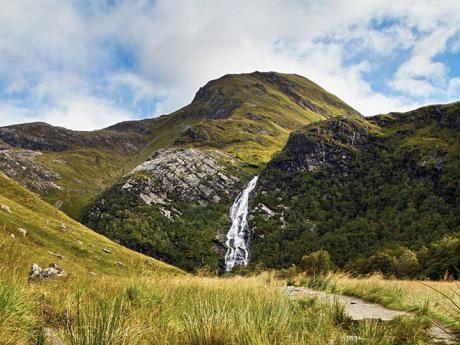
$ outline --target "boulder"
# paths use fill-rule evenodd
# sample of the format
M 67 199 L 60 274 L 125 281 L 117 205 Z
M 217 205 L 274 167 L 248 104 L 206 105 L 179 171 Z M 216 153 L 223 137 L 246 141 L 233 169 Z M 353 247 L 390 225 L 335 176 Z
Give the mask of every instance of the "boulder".
M 7 212 L 7 213 L 11 213 L 11 211 L 10 207 L 4 204 L 1 204 L 0 207 L 1 210 Z
M 24 237 L 28 236 L 27 235 L 27 230 L 23 228 L 19 228 L 17 229 L 20 234 Z
M 42 268 L 37 264 L 33 262 L 30 274 L 28 279 L 29 283 L 41 282 L 48 281 L 67 276 L 67 274 L 59 265 L 54 263 L 50 264 L 48 268 Z

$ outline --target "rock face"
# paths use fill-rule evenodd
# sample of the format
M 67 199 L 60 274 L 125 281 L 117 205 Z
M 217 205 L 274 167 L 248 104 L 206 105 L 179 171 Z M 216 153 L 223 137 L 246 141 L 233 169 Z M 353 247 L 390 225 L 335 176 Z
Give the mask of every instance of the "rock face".
M 196 149 L 180 148 L 171 148 L 157 151 L 146 161 L 134 169 L 126 181 L 121 187 L 121 192 L 136 193 L 145 204 L 169 205 L 174 200 L 203 204 L 220 202 L 223 196 L 229 195 L 235 189 L 238 179 L 226 172 L 229 162 L 229 158 L 219 153 L 205 153 Z
M 43 154 L 39 151 L 15 149 L 8 149 L 6 150 L 0 150 L 0 171 L 2 171 L 9 177 L 21 182 L 25 186 L 29 189 L 35 192 L 43 192 L 52 189 L 62 189 L 57 183 L 61 177 L 60 175 L 40 162 L 39 157 Z
M 301 172 L 311 172 L 323 167 L 332 166 L 338 171 L 345 171 L 353 159 L 356 152 L 364 148 L 369 139 L 369 133 L 366 127 L 359 120 L 339 117 L 325 121 L 317 125 L 313 125 L 292 133 L 284 150 L 284 154 L 277 159 L 270 163 L 272 167 L 277 167 L 284 171 L 292 173 Z
M 48 268 L 42 269 L 38 264 L 34 263 L 32 265 L 31 271 L 29 275 L 28 281 L 31 283 L 40 282 L 50 281 L 59 278 L 66 277 L 67 273 L 57 264 L 54 263 L 50 264 Z

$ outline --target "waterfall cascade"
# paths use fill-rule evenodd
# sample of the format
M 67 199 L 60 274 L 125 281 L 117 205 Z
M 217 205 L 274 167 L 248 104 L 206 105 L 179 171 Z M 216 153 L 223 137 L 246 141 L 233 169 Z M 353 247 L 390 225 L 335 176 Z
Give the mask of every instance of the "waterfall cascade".
M 257 183 L 258 176 L 255 176 L 248 184 L 246 187 L 238 196 L 231 207 L 229 216 L 232 222 L 230 229 L 226 236 L 227 251 L 225 257 L 225 270 L 228 272 L 232 270 L 236 264 L 246 266 L 249 260 L 249 251 L 248 247 L 249 237 L 249 229 L 247 216 L 249 211 L 249 198 Z

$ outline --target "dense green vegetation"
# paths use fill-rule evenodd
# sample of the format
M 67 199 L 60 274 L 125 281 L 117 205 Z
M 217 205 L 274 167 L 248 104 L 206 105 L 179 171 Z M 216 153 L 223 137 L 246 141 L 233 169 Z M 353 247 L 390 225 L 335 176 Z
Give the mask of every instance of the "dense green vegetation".
M 316 150 L 294 148 L 288 143 L 287 149 L 271 163 L 263 174 L 255 203 L 263 203 L 284 216 L 271 218 L 259 212 L 253 222 L 256 227 L 252 249 L 253 263 L 274 267 L 287 267 L 293 264 L 300 264 L 302 256 L 320 249 L 327 249 L 337 266 L 359 273 L 380 272 L 402 276 L 426 276 L 437 279 L 446 276 L 459 277 L 460 257 L 459 245 L 460 223 L 460 144 L 459 131 L 460 105 L 456 103 L 446 106 L 432 106 L 405 114 L 389 114 L 370 119 L 370 128 L 361 127 L 363 141 L 353 147 L 348 141 L 350 134 L 361 132 L 352 125 L 341 127 L 331 145 L 330 131 L 322 129 L 329 127 L 337 129 L 337 122 L 332 120 L 308 127 L 294 136 L 306 136 L 305 145 Z M 313 159 L 326 157 L 321 167 L 311 172 L 292 168 L 305 161 L 305 157 Z M 336 160 L 327 163 L 328 157 L 347 157 L 344 163 Z M 343 128 L 353 128 L 351 133 Z M 295 143 L 304 143 L 297 138 Z
M 161 205 L 156 204 L 148 205 L 141 201 L 136 193 L 120 193 L 118 184 L 103 194 L 103 202 L 98 204 L 97 212 L 99 216 L 93 216 L 94 209 L 86 209 L 84 221 L 88 226 L 130 248 L 173 264 L 189 271 L 205 266 L 216 269 L 220 263 L 221 256 L 214 246 L 221 247 L 216 241 L 216 232 L 225 233 L 228 227 L 227 210 L 232 201 L 224 200 L 218 204 L 198 205 L 178 201 L 170 207 L 181 211 L 181 215 L 170 219 L 162 214 L 159 209 Z

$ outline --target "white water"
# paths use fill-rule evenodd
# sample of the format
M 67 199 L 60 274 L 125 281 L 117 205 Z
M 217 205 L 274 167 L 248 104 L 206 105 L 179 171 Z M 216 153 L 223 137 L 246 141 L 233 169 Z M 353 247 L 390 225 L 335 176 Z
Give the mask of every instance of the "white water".
M 228 272 L 232 270 L 236 264 L 246 266 L 249 260 L 249 254 L 248 243 L 249 235 L 248 222 L 247 218 L 249 209 L 249 198 L 256 185 L 259 176 L 255 176 L 248 184 L 246 188 L 239 195 L 234 202 L 230 210 L 230 217 L 232 221 L 232 224 L 227 234 L 226 239 L 227 251 L 225 257 L 225 270 Z

